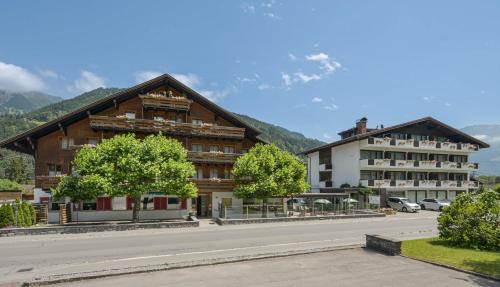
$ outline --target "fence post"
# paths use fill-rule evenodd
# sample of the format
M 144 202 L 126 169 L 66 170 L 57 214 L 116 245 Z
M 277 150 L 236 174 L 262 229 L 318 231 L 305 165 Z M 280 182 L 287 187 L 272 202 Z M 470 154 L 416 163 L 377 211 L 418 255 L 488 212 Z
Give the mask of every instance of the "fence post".
M 246 206 L 246 207 L 246 218 L 247 220 L 249 215 L 248 206 Z

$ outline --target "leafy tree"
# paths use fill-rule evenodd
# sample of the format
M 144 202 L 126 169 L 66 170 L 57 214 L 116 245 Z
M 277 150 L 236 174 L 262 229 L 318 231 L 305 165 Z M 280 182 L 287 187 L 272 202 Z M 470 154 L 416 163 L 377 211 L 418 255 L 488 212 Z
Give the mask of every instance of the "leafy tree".
M 21 185 L 16 182 L 12 181 L 8 179 L 0 179 L 0 190 L 11 191 L 22 191 L 23 189 Z
M 105 180 L 101 177 L 94 175 L 90 175 L 83 177 L 78 176 L 74 175 L 68 176 L 63 176 L 60 181 L 56 188 L 52 189 L 52 196 L 57 200 L 68 197 L 72 203 L 78 203 L 95 199 L 100 195 L 102 195 L 109 187 L 109 182 Z
M 94 148 L 87 146 L 78 151 L 73 162 L 75 170 L 83 178 L 83 183 L 78 183 L 78 187 L 83 184 L 86 188 L 91 187 L 112 197 L 117 196 L 126 196 L 134 198 L 133 219 L 134 223 L 139 220 L 139 215 L 141 196 L 149 192 L 153 191 L 176 195 L 182 199 L 195 197 L 197 193 L 196 185 L 188 180 L 196 173 L 193 164 L 187 160 L 187 152 L 177 140 L 167 138 L 160 134 L 148 136 L 143 140 L 138 139 L 132 134 L 118 135 L 110 139 L 105 140 Z
M 359 193 L 363 195 L 364 197 L 364 203 L 366 204 L 368 201 L 368 196 L 373 194 L 373 189 L 369 187 L 360 187 L 359 189 Z
M 438 219 L 439 236 L 444 239 L 448 240 L 451 244 L 458 246 L 480 249 L 500 250 L 500 192 L 489 190 L 479 193 L 468 193 L 462 194 L 456 197 L 449 207 L 444 208 Z
M 27 166 L 26 164 L 21 157 L 12 157 L 9 162 L 8 166 L 5 170 L 5 176 L 9 179 L 18 183 L 25 183 L 28 178 L 27 173 Z
M 263 203 L 263 207 L 266 203 L 267 198 L 276 197 L 287 197 L 296 194 L 304 193 L 309 187 L 305 180 L 306 176 L 306 169 L 303 163 L 295 156 L 272 145 L 257 144 L 246 154 L 238 158 L 233 167 L 233 173 L 236 185 L 234 193 L 238 198 L 254 198 L 261 199 Z M 263 217 L 265 215 L 263 208 Z

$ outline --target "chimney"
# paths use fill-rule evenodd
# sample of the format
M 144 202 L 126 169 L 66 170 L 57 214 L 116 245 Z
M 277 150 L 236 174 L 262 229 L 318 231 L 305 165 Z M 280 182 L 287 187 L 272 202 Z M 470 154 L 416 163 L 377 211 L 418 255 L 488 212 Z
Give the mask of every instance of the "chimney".
M 364 117 L 360 119 L 356 122 L 356 133 L 357 135 L 366 133 L 367 131 L 367 119 L 368 118 Z

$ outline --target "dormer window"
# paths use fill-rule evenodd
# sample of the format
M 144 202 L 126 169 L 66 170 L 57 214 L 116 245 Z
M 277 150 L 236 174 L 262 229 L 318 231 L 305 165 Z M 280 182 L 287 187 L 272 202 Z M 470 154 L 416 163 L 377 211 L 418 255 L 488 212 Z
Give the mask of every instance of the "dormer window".
M 72 138 L 66 137 L 62 137 L 61 140 L 61 149 L 70 149 L 73 145 L 74 147 L 74 139 Z

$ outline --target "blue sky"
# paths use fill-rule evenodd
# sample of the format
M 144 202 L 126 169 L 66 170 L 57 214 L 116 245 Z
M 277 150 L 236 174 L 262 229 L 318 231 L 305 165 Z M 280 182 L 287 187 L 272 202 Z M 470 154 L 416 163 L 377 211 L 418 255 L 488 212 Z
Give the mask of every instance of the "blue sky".
M 353 125 L 355 120 L 364 116 L 368 117 L 370 126 L 395 124 L 429 115 L 458 127 L 486 123 L 500 124 L 500 1 L 205 1 L 87 1 L 3 1 L 0 6 L 0 89 L 20 90 L 38 90 L 67 98 L 97 87 L 126 87 L 163 72 L 171 73 L 229 110 L 251 116 L 328 142 L 337 138 L 336 133 Z

